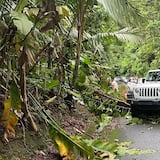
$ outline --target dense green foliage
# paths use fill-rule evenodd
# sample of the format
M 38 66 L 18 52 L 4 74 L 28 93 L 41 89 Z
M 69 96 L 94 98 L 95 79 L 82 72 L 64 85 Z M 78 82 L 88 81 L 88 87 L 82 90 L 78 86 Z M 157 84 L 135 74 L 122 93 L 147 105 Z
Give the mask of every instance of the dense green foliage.
M 144 39 L 143 43 L 139 44 L 125 43 L 118 45 L 118 43 L 116 48 L 114 44 L 110 45 L 111 49 L 111 54 L 113 59 L 113 63 L 116 62 L 118 67 L 119 74 L 124 74 L 129 76 L 136 75 L 140 77 L 143 77 L 149 69 L 156 69 L 160 67 L 159 64 L 159 53 L 160 55 L 159 47 L 160 49 L 159 42 L 159 30 L 160 14 L 158 10 L 160 10 L 158 8 L 160 5 L 158 0 L 151 1 L 147 0 L 143 1 L 138 1 L 138 3 L 134 1 L 131 2 L 140 10 L 143 15 L 145 19 L 145 23 L 143 23 L 143 27 L 141 29 L 141 35 L 143 35 Z M 116 56 L 113 55 L 116 54 Z
M 118 75 L 134 76 L 135 75 L 142 77 L 149 68 L 159 68 L 159 25 L 160 19 L 159 8 L 159 4 L 158 0 L 133 1 L 121 0 L 84 0 L 80 1 L 72 0 L 65 1 L 61 0 L 36 0 L 32 1 L 24 0 L 1 0 L 0 3 L 0 63 L 0 101 L 2 102 L 7 99 L 9 95 L 8 91 L 10 87 L 11 81 L 15 83 L 20 91 L 18 100 L 21 96 L 21 112 L 24 113 L 24 117 L 28 119 L 31 126 L 37 131 L 37 129 L 29 109 L 32 105 L 32 103 L 37 104 L 35 98 L 29 98 L 29 95 L 34 95 L 42 103 L 45 101 L 47 105 L 53 102 L 57 105 L 64 103 L 71 109 L 72 108 L 73 96 L 83 101 L 90 111 L 100 114 L 105 113 L 113 115 L 113 111 L 115 111 L 116 103 L 112 101 L 101 98 L 97 93 L 111 94 L 116 97 L 110 87 L 108 79 Z M 56 134 L 53 139 L 58 135 L 62 138 L 61 141 L 66 138 L 68 142 L 73 147 L 81 148 L 81 146 L 68 136 L 55 122 L 50 119 L 49 123 Z M 95 147 L 93 142 L 89 147 L 98 149 L 99 145 Z M 44 121 L 46 117 L 41 114 Z M 82 148 L 82 152 L 86 149 Z

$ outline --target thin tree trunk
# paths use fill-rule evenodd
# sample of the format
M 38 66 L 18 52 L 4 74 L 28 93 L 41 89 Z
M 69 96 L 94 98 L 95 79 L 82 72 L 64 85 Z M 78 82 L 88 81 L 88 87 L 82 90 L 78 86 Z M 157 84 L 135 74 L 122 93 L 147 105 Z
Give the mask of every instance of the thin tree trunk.
M 77 48 L 77 53 L 75 63 L 75 67 L 73 73 L 72 86 L 74 86 L 78 73 L 78 70 L 80 62 L 81 51 L 82 45 L 83 33 L 84 21 L 84 17 L 86 10 L 87 3 L 86 5 L 85 1 L 78 1 L 79 3 L 78 18 L 78 22 L 76 23 L 78 23 L 77 27 L 78 31 L 78 35 Z
M 26 49 L 25 44 L 21 55 L 19 59 L 20 75 L 20 85 L 22 100 L 21 105 L 22 103 L 22 112 L 24 113 L 24 117 L 28 120 L 29 120 L 29 122 L 34 131 L 36 131 L 37 133 L 38 130 L 36 125 L 29 111 L 27 102 L 27 98 L 26 83 L 26 66 L 27 60 Z

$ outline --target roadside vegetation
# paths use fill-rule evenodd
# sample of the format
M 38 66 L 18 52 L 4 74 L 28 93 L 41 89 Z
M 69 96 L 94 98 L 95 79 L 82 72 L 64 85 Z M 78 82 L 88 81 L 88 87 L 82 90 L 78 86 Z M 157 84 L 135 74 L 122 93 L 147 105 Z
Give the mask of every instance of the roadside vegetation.
M 58 152 L 57 157 L 70 160 L 83 158 L 86 159 L 96 159 L 113 160 L 126 154 L 143 153 L 145 152 L 135 149 L 129 149 L 130 142 L 121 143 L 115 138 L 103 137 L 101 133 L 109 126 L 114 117 L 124 116 L 129 113 L 128 105 L 125 101 L 123 94 L 126 87 L 121 85 L 118 92 L 112 91 L 110 82 L 116 76 L 124 75 L 128 77 L 133 76 L 143 77 L 146 71 L 150 68 L 159 68 L 159 15 L 158 0 L 140 2 L 121 0 L 88 0 L 76 1 L 72 0 L 68 1 L 58 0 L 36 0 L 32 1 L 24 0 L 0 0 L 0 87 L 1 133 L 3 144 L 9 144 L 12 137 L 16 137 L 18 131 L 22 131 L 24 146 L 26 146 L 26 135 L 28 130 L 32 129 L 37 135 L 41 134 L 42 129 L 46 128 L 46 136 L 50 138 Z M 85 108 L 83 114 L 88 113 L 90 119 L 89 127 L 94 122 L 95 131 L 88 133 L 81 129 L 88 129 L 78 125 L 76 134 L 71 131 L 66 131 L 62 124 L 66 112 L 70 117 L 79 115 L 77 108 Z M 82 114 L 80 121 L 84 122 L 85 117 Z M 69 123 L 74 129 L 73 121 Z M 94 136 L 90 133 L 99 133 Z

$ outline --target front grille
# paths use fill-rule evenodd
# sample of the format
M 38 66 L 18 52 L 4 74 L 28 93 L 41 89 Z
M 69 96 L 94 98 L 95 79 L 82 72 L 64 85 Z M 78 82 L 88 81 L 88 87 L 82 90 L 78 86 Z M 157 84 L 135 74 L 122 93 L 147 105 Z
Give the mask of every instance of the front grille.
M 160 96 L 160 94 L 158 90 L 160 89 L 157 88 L 140 88 L 139 96 L 146 97 L 156 97 Z

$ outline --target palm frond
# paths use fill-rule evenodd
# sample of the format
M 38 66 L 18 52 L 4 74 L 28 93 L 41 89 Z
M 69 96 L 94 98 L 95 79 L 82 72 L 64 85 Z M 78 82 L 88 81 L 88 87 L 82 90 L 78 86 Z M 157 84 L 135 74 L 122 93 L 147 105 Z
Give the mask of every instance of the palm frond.
M 120 40 L 123 41 L 124 41 L 136 43 L 139 43 L 143 41 L 143 37 L 142 37 L 138 35 L 135 34 L 137 33 L 133 30 L 129 28 L 126 28 L 122 29 L 122 30 L 111 33 L 109 34 L 116 37 Z
M 136 36 L 136 31 L 133 29 L 126 27 L 128 28 L 125 28 L 121 30 L 113 32 L 105 33 L 99 33 L 95 35 L 87 37 L 89 38 L 87 39 L 91 39 L 96 41 L 100 39 L 101 38 L 112 36 L 117 38 L 119 40 L 127 42 L 139 43 L 143 41 L 143 38 L 141 36 L 137 35 Z
M 123 26 L 141 26 L 142 22 L 143 21 L 144 21 L 143 17 L 140 15 L 139 11 L 135 8 L 126 0 L 96 0 L 101 4 L 102 4 L 109 14 L 117 23 L 122 25 Z
M 88 157 L 92 158 L 94 155 L 93 149 L 89 146 L 86 145 L 86 143 L 84 143 L 77 141 L 61 128 L 55 120 L 47 113 L 40 104 L 31 93 L 29 93 L 29 97 L 31 100 L 34 106 L 36 107 L 39 114 L 46 123 L 46 124 L 50 126 L 50 131 L 49 131 L 51 135 L 52 141 L 53 139 L 54 144 L 56 143 L 55 140 L 56 136 L 58 136 L 60 140 L 64 142 L 66 146 L 74 152 L 75 150 L 77 154 L 78 152 L 80 156 Z

